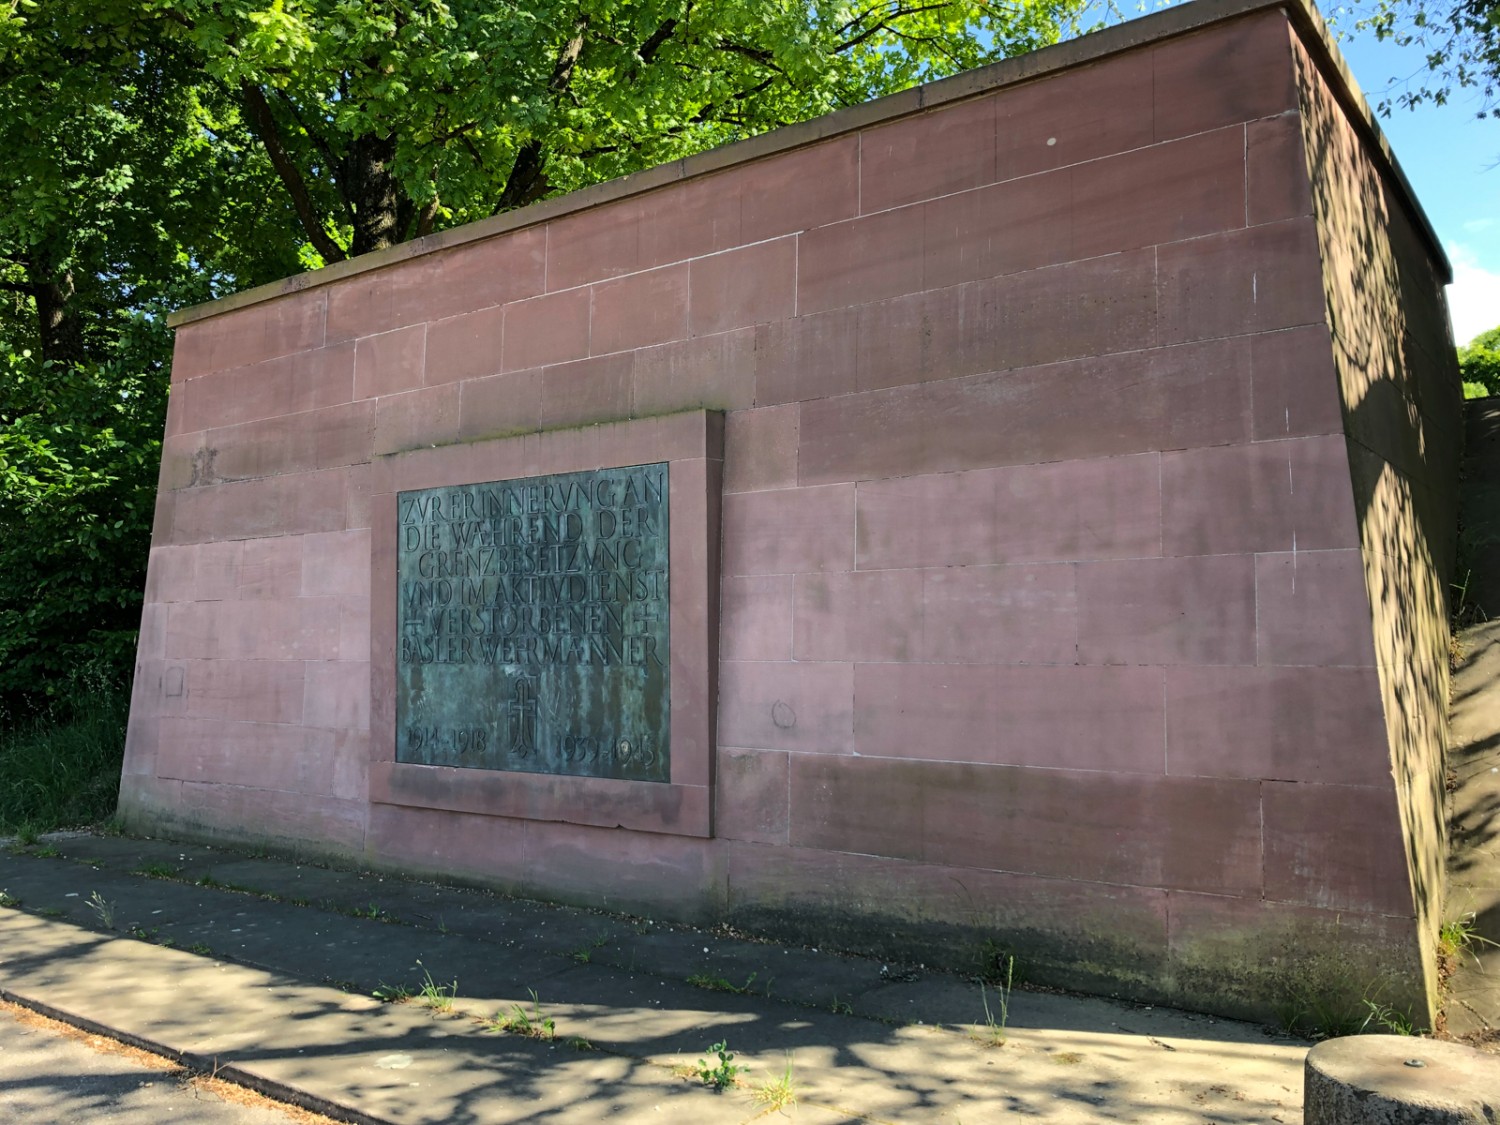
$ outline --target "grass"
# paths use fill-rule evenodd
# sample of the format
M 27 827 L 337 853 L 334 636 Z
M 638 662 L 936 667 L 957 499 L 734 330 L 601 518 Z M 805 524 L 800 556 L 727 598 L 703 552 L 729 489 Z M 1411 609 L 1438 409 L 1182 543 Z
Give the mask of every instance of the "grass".
M 373 997 L 385 1003 L 403 1003 L 411 999 L 412 993 L 409 987 L 403 983 L 389 984 L 382 982 L 372 993 Z
M 781 1111 L 797 1103 L 793 1073 L 792 1058 L 788 1056 L 785 1068 L 781 1076 L 767 1081 L 753 1091 L 753 1099 L 758 1104 L 765 1105 L 770 1111 Z
M 537 993 L 533 990 L 528 990 L 532 1003 L 532 1010 L 528 1013 L 520 1003 L 512 1004 L 510 1013 L 506 1015 L 497 1012 L 495 1016 L 484 1022 L 486 1030 L 514 1034 L 537 1039 L 552 1040 L 556 1035 L 555 1021 L 550 1017 L 544 1017 L 541 1011 Z
M 582 946 L 569 954 L 572 960 L 582 964 L 590 963 L 594 952 L 607 944 L 608 938 L 606 934 L 601 934 L 589 944 Z
M 1496 946 L 1496 943 L 1478 933 L 1476 927 L 1476 915 L 1472 912 L 1443 924 L 1440 928 L 1438 942 L 1441 953 L 1450 957 L 1457 958 L 1466 952 L 1478 959 L 1472 947 L 1476 945 Z
M 23 844 L 34 843 L 41 832 L 96 823 L 115 811 L 128 713 L 128 692 L 79 676 L 65 698 L 49 703 L 44 711 L 18 722 L 0 716 L 0 835 L 17 835 Z
M 724 977 L 710 975 L 706 973 L 696 973 L 689 976 L 686 981 L 689 985 L 707 990 L 723 992 L 739 995 L 749 995 L 753 984 L 758 974 L 752 972 L 743 985 L 736 985 Z
M 102 926 L 106 929 L 111 930 L 115 929 L 115 910 L 114 905 L 104 898 L 98 891 L 93 891 L 85 904 L 95 912 Z
M 440 1013 L 448 1013 L 452 1011 L 457 989 L 456 979 L 447 986 L 436 983 L 430 971 L 424 968 L 424 981 L 417 991 L 416 998 L 429 1008 Z
M 1416 1035 L 1417 1031 L 1409 1013 L 1370 999 L 1365 999 L 1364 1003 L 1369 1012 L 1360 1031 L 1365 1032 L 1377 1028 L 1391 1034 L 1409 1036 Z
M 996 1004 L 992 1011 L 985 983 L 981 982 L 981 1000 L 985 1018 L 985 1031 L 981 1038 L 987 1046 L 1000 1047 L 1006 1043 L 1009 1006 L 1014 980 L 1014 956 L 1006 956 L 1003 978 L 995 982 Z M 998 1020 L 994 1012 L 998 1010 Z
M 159 863 L 143 863 L 136 867 L 133 873 L 153 878 L 164 879 L 174 879 L 178 874 L 180 869 L 173 864 Z

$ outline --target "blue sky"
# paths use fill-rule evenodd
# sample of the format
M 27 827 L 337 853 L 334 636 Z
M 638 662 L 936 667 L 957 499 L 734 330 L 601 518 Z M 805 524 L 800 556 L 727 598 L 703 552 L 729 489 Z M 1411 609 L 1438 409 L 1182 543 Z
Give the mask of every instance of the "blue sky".
M 1477 99 L 1461 90 L 1447 106 L 1426 106 L 1414 111 L 1397 108 L 1379 122 L 1418 198 L 1443 243 L 1454 268 L 1454 284 L 1447 290 L 1456 343 L 1462 344 L 1483 331 L 1500 325 L 1500 120 L 1476 119 Z M 1392 83 L 1423 72 L 1423 52 L 1376 41 L 1372 34 L 1352 31 L 1354 18 L 1334 8 L 1324 12 L 1335 23 L 1349 26 L 1339 47 L 1372 105 Z

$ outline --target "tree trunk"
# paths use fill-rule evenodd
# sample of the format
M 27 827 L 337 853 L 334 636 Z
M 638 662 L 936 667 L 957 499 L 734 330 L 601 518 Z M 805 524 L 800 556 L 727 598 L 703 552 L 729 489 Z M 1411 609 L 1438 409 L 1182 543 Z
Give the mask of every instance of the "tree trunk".
M 82 326 L 71 305 L 75 290 L 74 274 L 70 268 L 60 267 L 50 269 L 43 263 L 31 258 L 26 267 L 29 286 L 36 307 L 41 356 L 45 360 L 69 364 L 82 362 L 85 357 Z
M 346 198 L 352 207 L 354 218 L 351 257 L 393 246 L 402 236 L 401 193 L 391 167 L 396 148 L 395 135 L 378 136 L 366 135 L 354 139 L 348 158 L 349 174 L 344 179 Z

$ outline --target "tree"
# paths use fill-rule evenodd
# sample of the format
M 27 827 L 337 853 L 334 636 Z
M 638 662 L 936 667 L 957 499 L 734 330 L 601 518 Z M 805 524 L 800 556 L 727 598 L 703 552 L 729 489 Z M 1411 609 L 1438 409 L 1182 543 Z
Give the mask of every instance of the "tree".
M 244 284 L 299 269 L 298 245 L 275 183 L 252 136 L 237 128 L 233 110 L 169 42 L 122 38 L 115 29 L 90 21 L 81 5 L 14 3 L 0 8 L 0 214 L 0 705 L 15 719 L 89 663 L 105 678 L 122 679 L 130 666 L 150 536 L 171 343 L 165 312 Z
M 1387 113 L 1393 105 L 1411 109 L 1424 103 L 1445 104 L 1457 91 L 1472 90 L 1479 98 L 1478 116 L 1482 118 L 1500 112 L 1496 97 L 1500 74 L 1500 0 L 1377 0 L 1375 12 L 1357 22 L 1360 28 L 1373 30 L 1379 38 L 1392 40 L 1403 46 L 1417 46 L 1426 53 L 1427 78 L 1408 78 L 1380 102 L 1380 110 Z
M 1500 326 L 1475 337 L 1469 344 L 1458 349 L 1459 364 L 1466 398 L 1476 398 L 1500 395 Z
M 1055 41 L 1083 0 L 1024 0 L 1009 6 L 951 0 L 324 0 L 0 0 L 0 371 L 0 701 L 56 686 L 87 655 L 127 669 L 143 584 L 170 349 L 166 311 L 696 152 Z
M 142 0 L 230 98 L 258 137 L 296 211 L 304 236 L 325 262 L 340 260 L 809 117 L 1056 40 L 1082 0 L 1030 0 L 1011 6 L 933 0 L 875 0 L 856 5 L 830 0 L 448 0 Z

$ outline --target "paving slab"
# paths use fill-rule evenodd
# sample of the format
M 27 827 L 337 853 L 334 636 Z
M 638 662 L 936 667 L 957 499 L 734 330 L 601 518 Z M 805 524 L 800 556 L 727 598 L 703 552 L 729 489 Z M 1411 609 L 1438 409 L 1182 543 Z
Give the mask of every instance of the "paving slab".
M 36 848 L 0 853 L 0 887 L 20 905 L 0 912 L 0 992 L 224 1069 L 244 1081 L 349 1119 L 398 1122 L 624 1121 L 747 1122 L 773 1114 L 754 1092 L 790 1070 L 798 1102 L 780 1113 L 811 1122 L 977 1122 L 1014 1112 L 1053 1122 L 1299 1122 L 1305 1044 L 1253 1025 L 1165 1009 L 1055 993 L 999 989 L 947 973 L 614 915 L 220 849 L 96 836 L 58 836 Z M 731 1090 L 717 1094 L 697 1080 L 697 1061 L 722 1039 L 748 1069 Z M 415 993 L 430 982 L 455 994 L 447 1014 L 412 1001 L 381 1004 L 370 993 L 397 984 Z M 547 1040 L 486 1029 L 518 1008 L 555 1029 Z

